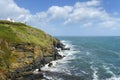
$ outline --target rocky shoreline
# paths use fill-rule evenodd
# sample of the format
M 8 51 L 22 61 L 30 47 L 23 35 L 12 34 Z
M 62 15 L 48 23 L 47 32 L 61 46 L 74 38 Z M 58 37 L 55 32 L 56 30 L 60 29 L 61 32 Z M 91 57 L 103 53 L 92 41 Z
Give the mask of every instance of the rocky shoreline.
M 38 69 L 48 63 L 50 63 L 49 66 L 53 65 L 50 62 L 55 60 L 63 58 L 64 57 L 59 54 L 58 55 L 58 50 L 55 48 L 61 48 L 61 50 L 69 50 L 69 48 L 65 48 L 65 45 L 64 45 L 57 39 L 48 34 L 41 30 L 25 24 L 20 22 L 12 22 L 4 20 L 0 20 L 0 56 L 0 80 L 27 80 L 28 77 L 34 77 L 30 79 L 34 79 L 36 76 L 38 80 L 39 80 L 44 77 L 43 76 L 42 72 L 38 73 L 40 74 L 33 74 L 32 72 L 36 71 L 34 70 L 38 71 Z
M 44 64 L 50 64 L 47 66 L 51 67 L 52 65 L 51 61 L 58 60 L 58 59 L 62 59 L 64 56 L 61 55 L 57 52 L 59 52 L 58 48 L 60 48 L 62 50 L 70 50 L 70 48 L 65 48 L 65 45 L 60 42 L 54 45 L 54 52 L 53 50 L 54 54 L 49 56 L 44 56 L 43 59 L 39 58 L 39 57 L 31 64 L 27 66 L 14 70 L 14 72 L 6 74 L 8 79 L 11 80 L 48 80 L 48 79 L 44 77 L 44 75 L 45 71 L 41 71 L 41 69 L 40 68 L 44 66 L 46 65 Z

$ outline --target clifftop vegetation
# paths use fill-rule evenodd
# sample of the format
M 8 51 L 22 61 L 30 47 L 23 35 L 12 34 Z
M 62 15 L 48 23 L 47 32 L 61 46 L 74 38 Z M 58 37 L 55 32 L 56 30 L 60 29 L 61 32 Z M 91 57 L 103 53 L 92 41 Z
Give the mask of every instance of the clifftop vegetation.
M 44 47 L 46 47 L 46 45 L 51 44 L 51 42 L 57 41 L 56 39 L 47 34 L 41 30 L 37 29 L 22 23 L 18 22 L 13 22 L 0 20 L 0 38 L 3 38 L 11 42 L 18 43 L 30 43 L 40 45 Z

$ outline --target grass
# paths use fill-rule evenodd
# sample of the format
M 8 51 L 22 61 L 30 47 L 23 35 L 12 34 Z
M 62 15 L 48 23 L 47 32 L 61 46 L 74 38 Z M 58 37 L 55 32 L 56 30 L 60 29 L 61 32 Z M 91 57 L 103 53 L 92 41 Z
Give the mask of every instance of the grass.
M 31 43 L 37 45 L 35 44 L 40 45 L 46 47 L 46 45 L 51 44 L 53 43 L 50 43 L 55 41 L 57 40 L 52 38 L 52 37 L 41 30 L 37 29 L 27 25 L 23 24 L 24 23 L 14 22 L 15 23 L 12 22 L 0 20 L 0 37 L 4 38 L 10 41 L 11 42 L 17 42 L 15 43 L 19 42 L 17 43 L 21 42 L 26 43 Z
M 53 44 L 58 42 L 58 40 L 57 40 L 51 36 L 47 34 L 43 31 L 36 28 L 34 28 L 28 25 L 18 22 L 11 22 L 3 20 L 0 20 L 0 39 L 1 41 L 1 39 L 4 40 L 9 43 L 15 43 L 13 44 L 22 43 L 29 43 L 33 45 L 33 46 L 36 45 L 40 46 L 43 49 L 49 50 L 50 46 L 53 45 Z M 9 67 L 10 64 L 14 62 L 15 62 L 16 58 L 11 52 L 5 43 L 3 44 L 0 42 L 0 50 L 4 51 L 5 52 L 4 54 L 0 53 L 0 69 L 1 69 L 5 68 L 6 67 L 4 66 Z

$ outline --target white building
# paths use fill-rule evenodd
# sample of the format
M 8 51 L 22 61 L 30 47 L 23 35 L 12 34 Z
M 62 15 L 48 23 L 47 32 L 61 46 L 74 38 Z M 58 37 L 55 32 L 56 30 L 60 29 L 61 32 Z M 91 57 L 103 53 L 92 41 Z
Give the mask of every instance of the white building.
M 7 21 L 14 22 L 16 21 L 10 18 L 7 18 Z

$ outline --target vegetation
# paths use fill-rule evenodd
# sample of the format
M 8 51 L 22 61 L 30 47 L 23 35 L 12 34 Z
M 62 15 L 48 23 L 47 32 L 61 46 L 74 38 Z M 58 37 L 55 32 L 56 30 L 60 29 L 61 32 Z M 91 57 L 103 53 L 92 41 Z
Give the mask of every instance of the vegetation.
M 51 37 L 51 36 L 40 30 L 24 24 L 22 23 L 17 22 L 13 22 L 5 21 L 1 20 L 0 23 L 0 37 L 4 38 L 9 41 L 12 42 L 21 43 L 19 42 L 28 43 L 32 43 L 36 45 L 36 44 L 38 45 L 42 45 L 40 46 L 46 47 L 46 45 L 51 44 L 52 40 L 55 42 L 56 40 L 57 42 L 57 40 Z
M 17 67 L 15 68 L 19 67 L 25 63 L 28 65 L 33 61 L 31 60 L 33 60 L 39 56 L 43 56 L 43 54 L 48 55 L 50 55 L 52 51 L 52 49 L 49 49 L 53 47 L 53 45 L 54 45 L 59 42 L 58 40 L 47 34 L 41 30 L 40 30 L 36 28 L 34 28 L 23 23 L 17 22 L 13 22 L 2 20 L 0 20 L 0 73 L 2 75 L 1 73 L 4 72 L 10 73 L 9 72 L 11 69 L 11 65 L 13 66 L 14 64 L 14 68 Z M 17 44 L 17 48 L 16 46 Z M 0 78 L 1 80 L 1 76 Z M 21 62 L 22 61 L 24 62 Z

